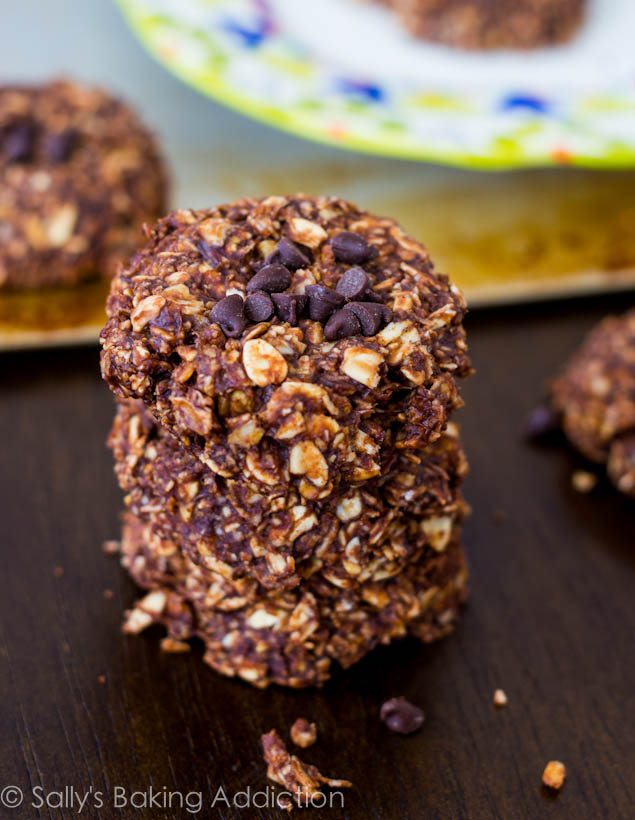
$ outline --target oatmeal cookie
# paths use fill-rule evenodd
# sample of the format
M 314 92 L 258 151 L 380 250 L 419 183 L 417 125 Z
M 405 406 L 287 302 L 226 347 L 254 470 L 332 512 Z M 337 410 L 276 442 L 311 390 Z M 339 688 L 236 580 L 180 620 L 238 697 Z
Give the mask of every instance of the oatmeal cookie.
M 390 0 L 390 4 L 398 13 L 406 26 L 412 33 L 421 38 L 465 49 L 530 49 L 562 43 L 570 39 L 581 25 L 586 7 L 586 0 Z
M 292 487 L 307 501 L 329 497 L 342 484 L 360 484 L 379 475 L 385 449 L 419 449 L 440 436 L 452 410 L 461 404 L 455 379 L 470 373 L 462 324 L 466 306 L 458 290 L 435 270 L 424 246 L 407 236 L 393 220 L 373 216 L 338 198 L 297 196 L 240 201 L 208 211 L 177 211 L 159 222 L 148 234 L 148 243 L 114 279 L 107 307 L 109 319 L 102 333 L 102 374 L 118 398 L 140 398 L 161 426 L 171 431 L 217 475 L 280 494 Z
M 181 551 L 178 544 L 155 537 L 151 526 L 128 514 L 124 522 L 122 545 L 123 563 L 137 584 L 151 591 L 128 613 L 123 631 L 135 634 L 156 622 L 165 626 L 170 637 L 179 642 L 197 636 L 205 643 L 205 661 L 222 674 L 239 677 L 261 688 L 273 683 L 294 687 L 321 685 L 329 678 L 333 661 L 348 668 L 378 644 L 386 644 L 409 633 L 428 643 L 450 632 L 467 594 L 467 570 L 457 528 L 445 550 L 422 556 L 395 577 L 342 590 L 317 575 L 293 590 L 265 594 L 254 600 L 244 593 L 249 581 L 235 582 L 191 562 Z
M 550 392 L 552 405 L 560 415 L 564 432 L 572 443 L 584 456 L 597 463 L 606 463 L 610 478 L 622 492 L 635 496 L 635 309 L 620 317 L 607 317 L 590 333 L 559 376 L 553 381 Z
M 109 440 L 116 462 L 116 472 L 129 510 L 145 521 L 152 521 L 153 529 L 165 539 L 176 539 L 192 561 L 231 577 L 254 577 L 265 589 L 290 588 L 318 572 L 342 588 L 395 575 L 425 548 L 442 551 L 466 510 L 459 488 L 468 469 L 454 423 L 438 440 L 418 453 L 395 450 L 382 468 L 382 475 L 338 496 L 318 501 L 303 499 L 294 489 L 273 496 L 266 485 L 247 492 L 241 482 L 220 477 L 194 456 L 171 434 L 159 428 L 139 401 L 121 402 Z
M 58 284 L 70 285 L 95 276 L 113 276 L 117 264 L 125 260 L 137 245 L 143 222 L 156 220 L 166 207 L 166 177 L 156 142 L 134 113 L 124 104 L 103 91 L 64 81 L 58 81 L 38 86 L 0 86 L 0 288 L 34 288 Z

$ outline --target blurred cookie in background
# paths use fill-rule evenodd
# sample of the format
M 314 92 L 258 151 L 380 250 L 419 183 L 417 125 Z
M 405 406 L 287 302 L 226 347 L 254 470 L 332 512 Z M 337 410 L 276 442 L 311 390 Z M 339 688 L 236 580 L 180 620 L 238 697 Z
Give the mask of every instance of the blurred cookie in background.
M 421 38 L 465 49 L 532 49 L 566 42 L 573 36 L 583 21 L 586 0 L 379 0 L 395 9 L 405 25 L 412 33 Z
M 631 496 L 635 496 L 635 309 L 620 317 L 608 317 L 593 329 L 559 376 L 551 385 L 551 401 L 554 408 L 561 416 L 563 431 L 575 447 L 587 458 L 598 463 L 606 463 L 609 476 L 618 489 Z
M 65 81 L 56 81 L 37 86 L 0 85 L 0 289 L 35 288 L 56 285 L 73 285 L 88 278 L 109 277 L 138 244 L 138 235 L 143 222 L 155 220 L 166 208 L 166 174 L 156 140 L 131 109 L 105 91 Z

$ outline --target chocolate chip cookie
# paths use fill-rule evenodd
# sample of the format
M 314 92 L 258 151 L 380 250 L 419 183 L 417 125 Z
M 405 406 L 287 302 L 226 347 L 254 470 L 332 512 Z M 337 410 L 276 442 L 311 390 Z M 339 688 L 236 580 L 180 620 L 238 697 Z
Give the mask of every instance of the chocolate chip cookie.
M 52 285 L 72 285 L 87 278 L 113 275 L 116 268 L 138 244 L 141 224 L 155 221 L 166 207 L 166 177 L 156 142 L 134 113 L 123 103 L 103 91 L 64 81 L 58 81 L 38 86 L 0 86 L 0 288 L 34 288 Z
M 295 196 L 242 201 L 207 211 L 179 211 L 165 218 L 148 232 L 148 243 L 114 279 L 107 307 L 109 320 L 102 333 L 102 375 L 119 398 L 141 398 L 157 422 L 178 437 L 217 475 L 278 494 L 295 489 L 303 499 L 323 499 L 332 494 L 340 484 L 359 483 L 379 475 L 385 451 L 417 449 L 438 438 L 460 400 L 456 380 L 470 372 L 462 321 L 466 309 L 461 294 L 433 266 L 426 249 L 405 234 L 393 220 L 377 217 L 336 198 Z M 249 301 L 257 294 L 260 307 Z

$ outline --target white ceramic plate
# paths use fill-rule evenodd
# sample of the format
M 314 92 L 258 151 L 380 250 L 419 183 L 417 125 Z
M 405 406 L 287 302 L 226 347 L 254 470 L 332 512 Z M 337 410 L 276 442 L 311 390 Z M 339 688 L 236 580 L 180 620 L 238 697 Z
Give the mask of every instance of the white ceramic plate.
M 306 137 L 361 151 L 483 168 L 568 164 L 611 167 L 635 166 L 635 0 L 591 0 L 587 21 L 571 44 L 529 52 L 469 53 L 420 41 L 406 34 L 390 10 L 354 0 L 119 0 L 128 20 L 143 42 L 169 69 L 202 92 L 262 121 Z

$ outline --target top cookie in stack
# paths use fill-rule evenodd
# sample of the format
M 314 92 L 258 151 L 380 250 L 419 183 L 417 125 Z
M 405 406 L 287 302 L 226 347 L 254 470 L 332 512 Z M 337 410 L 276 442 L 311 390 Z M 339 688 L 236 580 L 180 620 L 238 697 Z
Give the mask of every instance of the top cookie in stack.
M 102 371 L 117 397 L 141 399 L 159 424 L 173 433 L 218 476 L 260 489 L 265 483 L 271 500 L 292 491 L 306 499 L 326 499 L 340 484 L 359 483 L 380 475 L 385 457 L 395 449 L 419 449 L 440 436 L 450 413 L 460 402 L 455 379 L 470 372 L 462 324 L 465 308 L 460 292 L 435 270 L 424 247 L 408 237 L 394 221 L 371 215 L 338 198 L 272 197 L 259 201 L 245 200 L 210 211 L 177 211 L 161 221 L 150 231 L 147 244 L 115 280 L 108 302 L 109 320 L 102 334 Z

